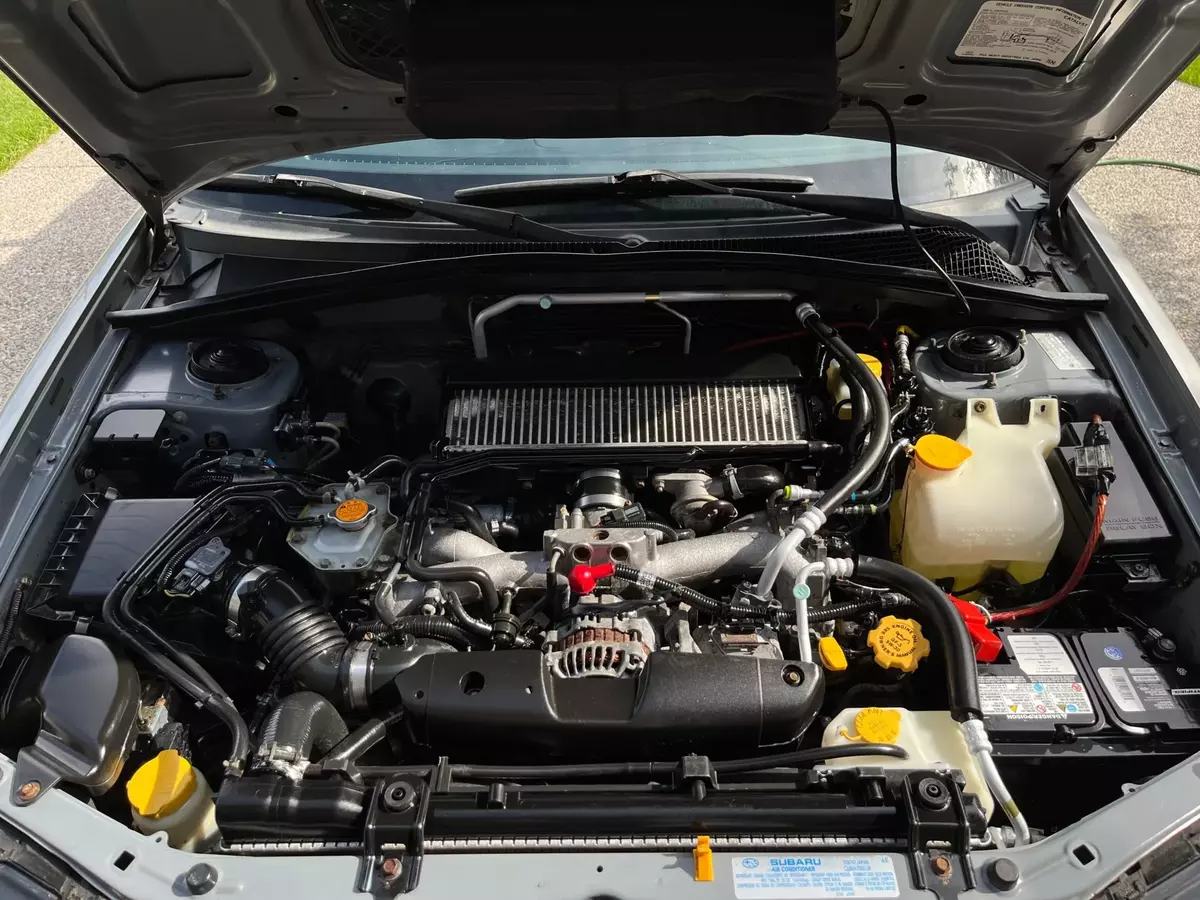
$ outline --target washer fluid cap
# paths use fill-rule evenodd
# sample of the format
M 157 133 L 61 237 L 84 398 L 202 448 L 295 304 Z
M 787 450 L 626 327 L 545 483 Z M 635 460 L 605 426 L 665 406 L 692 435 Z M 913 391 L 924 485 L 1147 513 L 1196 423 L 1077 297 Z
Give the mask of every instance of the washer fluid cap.
M 857 353 L 858 358 L 865 363 L 876 378 L 882 378 L 883 366 L 881 361 L 877 358 L 869 354 L 863 353 Z
M 915 456 L 919 462 L 933 469 L 941 471 L 954 471 L 973 455 L 971 450 L 957 441 L 942 435 L 928 434 L 919 438 L 914 447 Z
M 942 350 L 942 356 L 945 364 L 958 371 L 975 374 L 992 374 L 1005 372 L 1019 364 L 1024 357 L 1024 350 L 1017 335 L 1007 329 L 985 326 L 975 326 L 958 331 L 948 338 Z
M 869 707 L 861 710 L 856 714 L 854 721 L 856 736 L 859 740 L 871 743 L 894 743 L 900 736 L 902 716 L 897 709 Z
M 869 632 L 866 645 L 874 651 L 876 663 L 885 669 L 896 668 L 908 673 L 914 672 L 921 660 L 930 654 L 930 643 L 923 635 L 920 624 L 913 619 L 901 619 L 888 615 L 881 620 L 878 626 Z

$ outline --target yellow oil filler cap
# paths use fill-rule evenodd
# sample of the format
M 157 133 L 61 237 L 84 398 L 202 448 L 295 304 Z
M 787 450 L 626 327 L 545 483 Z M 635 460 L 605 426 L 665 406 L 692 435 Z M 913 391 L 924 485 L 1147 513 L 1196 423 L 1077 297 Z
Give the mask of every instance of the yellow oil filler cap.
M 860 710 L 855 716 L 854 723 L 856 734 L 851 736 L 842 731 L 843 736 L 850 740 L 874 743 L 893 743 L 898 740 L 901 729 L 902 715 L 897 709 L 869 707 Z
M 901 619 L 888 615 L 883 618 L 876 627 L 869 632 L 866 645 L 873 650 L 877 664 L 886 669 L 897 668 L 908 673 L 915 672 L 920 660 L 930 655 L 930 642 L 923 636 L 920 624 L 912 619 Z
M 155 757 L 140 766 L 127 783 L 127 795 L 132 808 L 141 816 L 153 818 L 169 815 L 183 806 L 196 789 L 197 779 L 190 763 L 175 750 L 164 750 Z
M 927 434 L 918 439 L 914 448 L 915 456 L 919 462 L 935 470 L 948 471 L 955 470 L 973 455 L 971 450 L 957 441 L 942 435 L 934 434 Z
M 841 672 L 847 669 L 848 663 L 843 649 L 833 636 L 822 636 L 818 642 L 818 656 L 825 669 L 832 672 Z

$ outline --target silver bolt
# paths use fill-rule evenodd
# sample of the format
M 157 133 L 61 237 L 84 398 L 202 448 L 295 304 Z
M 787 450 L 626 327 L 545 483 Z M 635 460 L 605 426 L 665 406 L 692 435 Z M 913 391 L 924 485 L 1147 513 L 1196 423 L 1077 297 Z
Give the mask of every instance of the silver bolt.
M 354 564 L 357 567 L 361 567 L 366 566 L 368 560 L 364 557 L 359 557 L 355 559 Z
M 388 554 L 380 554 L 377 559 L 379 563 L 384 564 L 388 564 L 392 562 L 392 557 Z
M 188 419 L 187 414 L 183 411 L 179 410 L 174 412 L 171 417 L 173 421 L 179 424 L 185 424 Z
M 973 408 L 975 413 L 982 413 L 986 410 L 987 406 L 985 401 L 980 400 L 975 402 Z
M 323 569 L 327 569 L 332 567 L 332 561 L 327 558 L 321 558 L 318 563 L 319 567 Z
M 291 535 L 290 539 L 291 543 L 296 544 L 301 544 L 305 543 L 306 539 L 305 534 L 298 532 L 296 532 Z

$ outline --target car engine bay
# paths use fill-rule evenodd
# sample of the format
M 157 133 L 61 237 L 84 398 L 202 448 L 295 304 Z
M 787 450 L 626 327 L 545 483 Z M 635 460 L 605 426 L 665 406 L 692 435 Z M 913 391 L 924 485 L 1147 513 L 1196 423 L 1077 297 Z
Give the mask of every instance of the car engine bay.
M 89 420 L 88 440 L 75 461 L 76 500 L 38 574 L 21 585 L 1 637 L 0 749 L 16 759 L 15 802 L 31 803 L 52 786 L 76 792 L 105 814 L 187 850 L 243 853 L 362 852 L 371 840 L 402 844 L 415 819 L 435 839 L 529 840 L 550 834 L 688 834 L 699 821 L 715 835 L 882 834 L 878 810 L 961 829 L 973 846 L 1022 844 L 1063 827 L 1200 748 L 1200 682 L 1188 638 L 1163 628 L 1153 611 L 1196 577 L 1179 559 L 1185 523 L 1088 331 L 1067 321 L 958 319 L 913 307 L 838 306 L 777 289 L 534 294 L 432 300 L 419 327 L 269 327 L 182 339 L 143 338 L 133 343 Z M 589 785 L 586 806 L 565 785 Z

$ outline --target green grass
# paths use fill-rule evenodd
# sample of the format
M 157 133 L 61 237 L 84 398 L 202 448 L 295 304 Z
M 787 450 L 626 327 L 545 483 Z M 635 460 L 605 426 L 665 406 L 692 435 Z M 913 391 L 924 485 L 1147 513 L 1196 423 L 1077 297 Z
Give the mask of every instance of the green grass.
M 1177 80 L 1196 86 L 1200 86 L 1200 58 L 1187 67 Z
M 35 104 L 26 97 L 20 90 L 4 77 L 0 75 L 0 173 L 9 169 L 32 149 L 53 134 L 56 127 Z

